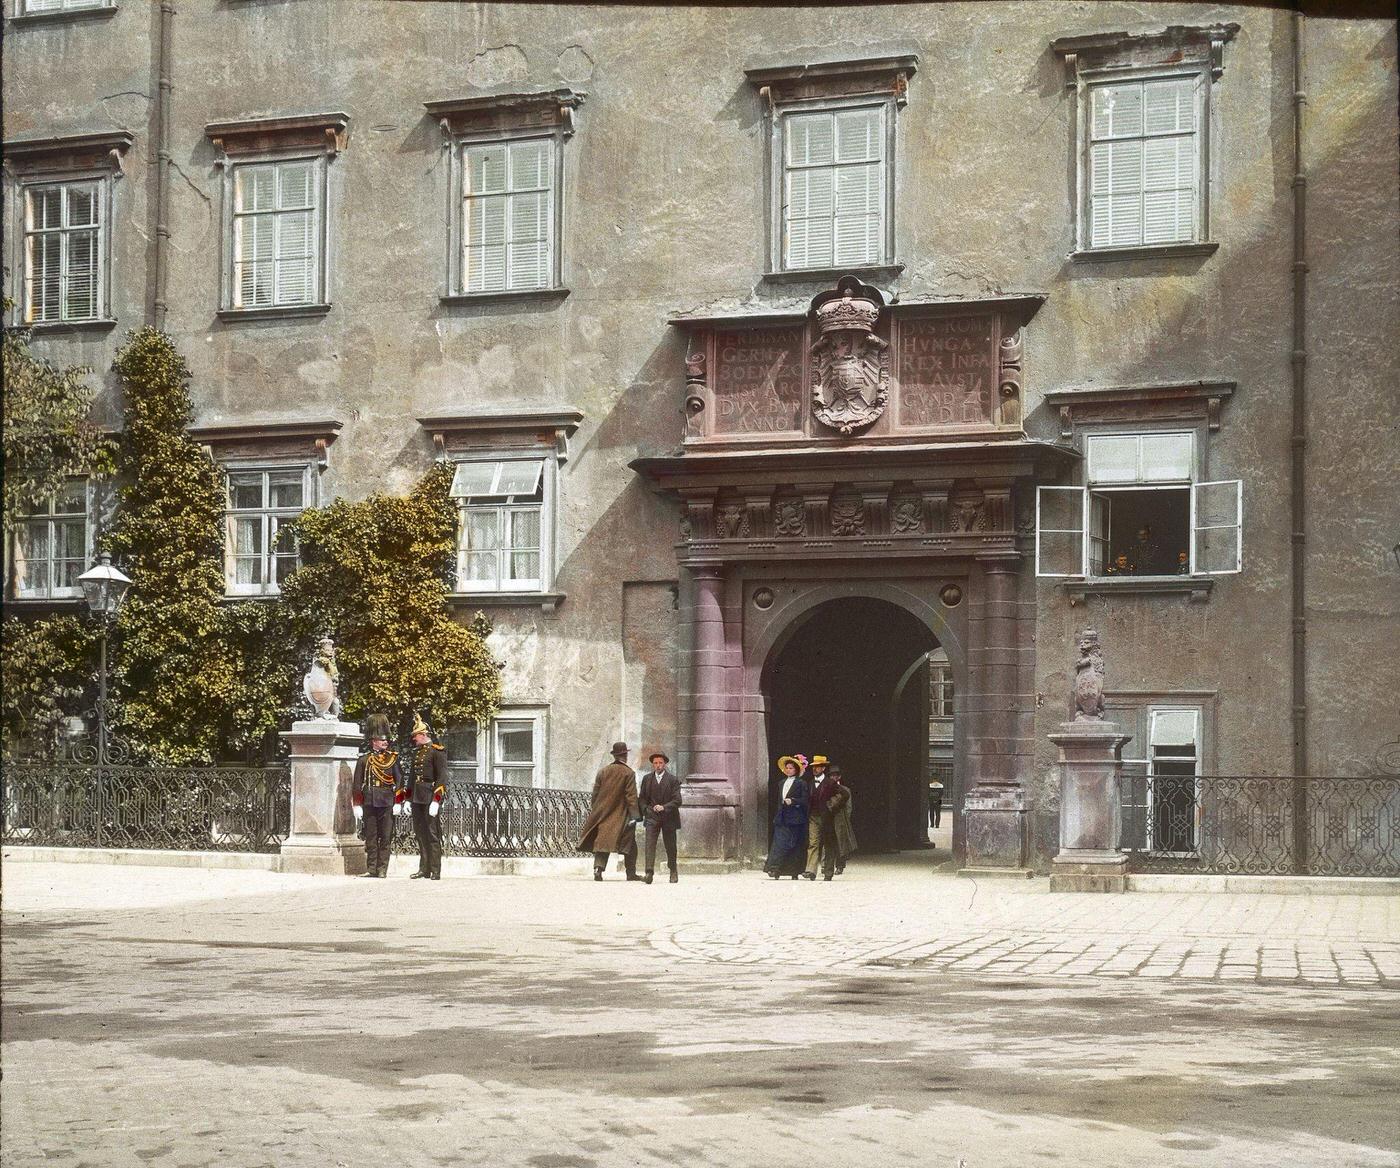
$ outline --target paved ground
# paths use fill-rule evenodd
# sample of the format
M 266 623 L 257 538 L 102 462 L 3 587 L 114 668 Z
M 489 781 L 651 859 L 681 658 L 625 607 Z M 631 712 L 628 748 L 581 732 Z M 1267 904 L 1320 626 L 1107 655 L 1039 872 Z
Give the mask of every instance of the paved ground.
M 1053 895 L 1031 886 L 930 876 L 923 864 L 866 862 L 834 883 L 772 882 L 752 872 L 649 887 L 581 878 L 361 881 L 251 873 L 15 863 L 5 865 L 0 1159 L 6 1166 L 519 1165 L 542 1168 L 630 1165 L 926 1165 L 977 1168 L 1059 1165 L 1400 1166 L 1400 898 L 1137 894 L 1114 897 Z

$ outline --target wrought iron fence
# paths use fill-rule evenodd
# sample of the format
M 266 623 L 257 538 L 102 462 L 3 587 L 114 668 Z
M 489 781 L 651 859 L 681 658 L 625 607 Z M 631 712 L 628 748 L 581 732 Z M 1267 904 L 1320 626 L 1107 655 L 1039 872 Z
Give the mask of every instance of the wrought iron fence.
M 1141 769 L 1125 769 L 1120 784 L 1122 819 L 1121 849 L 1133 855 L 1136 866 L 1147 870 L 1220 874 L 1297 874 L 1351 876 L 1400 876 L 1400 777 L 1205 776 L 1188 774 L 1150 774 Z
M 478 857 L 562 857 L 579 855 L 576 846 L 592 802 L 586 791 L 517 787 L 493 784 L 480 784 L 450 776 L 447 794 L 441 808 L 444 855 Z M 394 852 L 418 852 L 410 815 L 399 817 L 394 838 Z
M 190 768 L 88 765 L 67 761 L 8 762 L 3 769 L 3 802 L 0 806 L 0 839 L 6 844 L 243 852 L 276 852 L 290 830 L 290 773 L 288 767 L 212 767 Z

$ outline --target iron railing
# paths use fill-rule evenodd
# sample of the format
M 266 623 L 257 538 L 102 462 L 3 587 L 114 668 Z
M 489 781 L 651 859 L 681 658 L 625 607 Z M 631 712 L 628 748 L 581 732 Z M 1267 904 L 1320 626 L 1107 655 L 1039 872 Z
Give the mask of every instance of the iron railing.
M 1219 874 L 1296 874 L 1342 876 L 1400 876 L 1400 777 L 1207 776 L 1186 774 L 1150 774 L 1126 768 L 1119 783 L 1122 815 L 1121 849 L 1131 854 L 1136 868 L 1153 871 Z
M 242 852 L 276 852 L 290 830 L 290 773 L 288 767 L 147 767 L 127 765 L 90 765 L 69 761 L 7 762 L 3 769 L 3 801 L 0 805 L 0 838 L 5 844 Z
M 478 857 L 562 857 L 579 855 L 577 843 L 592 802 L 587 791 L 516 787 L 496 784 L 480 784 L 452 777 L 441 810 L 444 855 Z M 417 845 L 409 814 L 398 819 L 394 839 L 394 852 L 417 853 Z

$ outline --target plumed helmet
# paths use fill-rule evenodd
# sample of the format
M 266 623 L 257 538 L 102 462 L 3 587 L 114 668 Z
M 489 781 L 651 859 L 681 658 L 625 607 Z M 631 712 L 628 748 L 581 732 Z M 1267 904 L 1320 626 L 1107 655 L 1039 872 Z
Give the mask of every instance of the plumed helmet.
M 420 714 L 415 711 L 413 724 L 410 731 L 410 735 L 425 734 L 431 737 L 432 733 L 431 727 L 425 723 Z
M 391 736 L 389 718 L 382 713 L 368 715 L 365 725 L 365 733 L 367 738 L 372 740 L 377 738 L 388 740 Z

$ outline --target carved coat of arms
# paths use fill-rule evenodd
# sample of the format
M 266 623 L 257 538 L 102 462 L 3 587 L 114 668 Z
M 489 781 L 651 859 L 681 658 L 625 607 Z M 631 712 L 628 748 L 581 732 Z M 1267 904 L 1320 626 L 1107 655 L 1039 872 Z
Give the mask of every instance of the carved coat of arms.
M 870 425 L 882 415 L 888 401 L 890 373 L 889 344 L 874 333 L 883 300 L 877 290 L 849 276 L 841 278 L 835 290 L 819 294 L 812 302 L 821 336 L 811 347 L 813 416 L 821 423 L 845 435 Z

